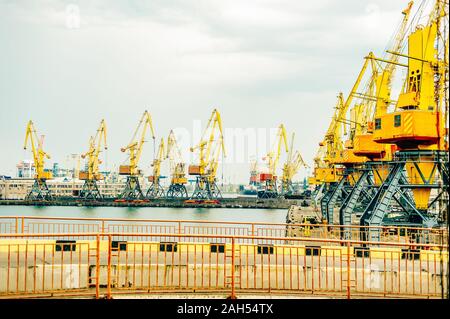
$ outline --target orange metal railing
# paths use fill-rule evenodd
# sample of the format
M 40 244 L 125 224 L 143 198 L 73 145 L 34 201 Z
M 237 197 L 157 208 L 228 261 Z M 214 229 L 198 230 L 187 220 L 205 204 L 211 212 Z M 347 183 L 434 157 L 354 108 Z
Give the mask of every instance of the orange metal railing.
M 0 233 L 72 233 L 152 233 L 165 234 L 169 233 L 178 234 L 200 234 L 242 236 L 287 237 L 301 237 L 340 239 L 343 232 L 350 231 L 352 240 L 360 240 L 365 237 L 361 236 L 369 229 L 379 229 L 381 236 L 381 241 L 397 242 L 442 244 L 448 242 L 448 229 L 444 227 L 438 228 L 429 228 L 386 226 L 379 227 L 375 226 L 364 227 L 356 225 L 348 226 L 320 224 L 296 224 L 274 223 L 240 222 L 215 221 L 169 220 L 109 218 L 78 218 L 64 217 L 0 216 Z M 187 240 L 196 240 L 195 238 L 187 237 Z M 284 241 L 276 241 L 280 244 Z
M 448 298 L 448 247 L 444 245 L 407 243 L 391 242 L 373 242 L 305 237 L 301 238 L 213 234 L 145 233 L 82 232 L 78 233 L 16 233 L 0 234 L 0 297 L 69 296 L 113 297 L 118 294 L 152 294 L 187 291 L 199 293 L 220 293 L 234 297 L 242 293 L 274 293 L 334 296 L 348 298 L 359 296 Z

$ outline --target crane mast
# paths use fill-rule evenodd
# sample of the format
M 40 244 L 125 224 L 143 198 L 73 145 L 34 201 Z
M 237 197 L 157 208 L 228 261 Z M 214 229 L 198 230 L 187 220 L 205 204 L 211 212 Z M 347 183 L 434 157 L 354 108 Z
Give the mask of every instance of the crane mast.
M 280 124 L 278 128 L 277 139 L 274 145 L 264 158 L 267 163 L 268 173 L 260 173 L 260 180 L 264 185 L 262 190 L 258 191 L 258 198 L 276 198 L 278 195 L 277 184 L 276 180 L 277 180 L 276 170 L 277 166 L 281 153 L 282 146 L 284 145 L 285 152 L 288 153 L 289 148 L 287 142 L 286 131 L 284 125 Z
M 217 109 L 214 109 L 210 117 L 204 132 L 200 141 L 196 146 L 190 148 L 190 152 L 199 151 L 199 165 L 189 165 L 188 174 L 196 176 L 196 184 L 191 199 L 216 200 L 222 197 L 221 193 L 216 183 L 216 179 L 219 157 L 222 153 L 226 157 L 226 152 L 224 143 L 222 125 L 220 113 Z
M 27 124 L 25 138 L 23 149 L 27 149 L 28 141 L 30 142 L 31 146 L 36 173 L 34 179 L 34 183 L 30 191 L 27 195 L 25 199 L 28 200 L 48 200 L 52 199 L 52 195 L 50 191 L 46 182 L 47 180 L 52 179 L 52 173 L 45 170 L 45 158 L 50 159 L 50 155 L 44 151 L 43 146 L 43 140 L 38 138 L 37 132 L 31 119 Z
M 153 143 L 155 140 L 155 135 L 151 116 L 149 112 L 145 111 L 142 116 L 130 142 L 126 147 L 121 148 L 122 153 L 123 152 L 129 151 L 129 165 L 121 165 L 119 168 L 119 174 L 127 176 L 126 186 L 119 196 L 120 200 L 140 200 L 145 199 L 139 183 L 139 177 L 142 173 L 138 166 L 145 140 L 147 130 L 150 129 L 152 135 Z M 140 138 L 137 139 L 139 131 L 141 131 Z
M 162 137 L 160 143 L 156 157 L 153 161 L 151 165 L 153 169 L 152 175 L 148 177 L 149 182 L 151 183 L 146 195 L 147 198 L 159 198 L 165 196 L 164 190 L 160 183 L 160 168 L 161 164 L 164 159 L 164 155 L 165 147 L 163 138 Z
M 171 183 L 165 197 L 170 198 L 187 198 L 188 194 L 186 189 L 185 184 L 187 184 L 187 180 L 185 172 L 185 163 L 183 162 L 181 152 L 178 146 L 174 132 L 171 130 L 168 137 L 167 142 L 167 149 L 166 158 L 169 158 L 170 165 Z
M 81 191 L 79 197 L 83 199 L 90 199 L 95 200 L 102 199 L 103 197 L 98 188 L 97 181 L 104 179 L 103 175 L 99 171 L 99 166 L 102 162 L 99 158 L 100 153 L 102 149 L 107 150 L 107 130 L 105 120 L 101 120 L 100 124 L 98 128 L 95 136 L 91 136 L 89 142 L 89 150 L 85 153 L 81 154 L 81 158 L 87 158 L 87 171 L 81 171 L 79 174 L 79 179 L 85 181 Z

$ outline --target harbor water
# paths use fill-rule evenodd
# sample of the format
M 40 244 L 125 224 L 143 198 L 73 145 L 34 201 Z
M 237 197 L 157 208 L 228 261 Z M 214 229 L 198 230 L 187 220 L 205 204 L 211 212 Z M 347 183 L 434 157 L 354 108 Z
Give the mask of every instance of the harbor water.
M 144 219 L 166 220 L 219 221 L 248 222 L 273 223 L 284 223 L 286 219 L 287 210 L 281 209 L 252 209 L 230 208 L 176 208 L 154 207 L 87 207 L 65 206 L 16 206 L 0 206 L 0 216 L 28 216 L 51 217 L 95 218 L 109 218 Z

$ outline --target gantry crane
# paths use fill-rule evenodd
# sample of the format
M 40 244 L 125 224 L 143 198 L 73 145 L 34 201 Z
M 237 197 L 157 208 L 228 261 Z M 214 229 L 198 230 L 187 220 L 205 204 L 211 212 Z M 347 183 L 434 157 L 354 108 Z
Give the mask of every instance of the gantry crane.
M 274 144 L 271 150 L 267 154 L 264 159 L 266 160 L 268 171 L 268 173 L 260 173 L 260 181 L 264 184 L 262 190 L 258 191 L 258 198 L 274 198 L 278 197 L 277 180 L 276 168 L 281 154 L 281 149 L 284 144 L 286 154 L 289 150 L 287 142 L 286 131 L 284 125 L 280 124 L 278 128 L 277 139 Z
M 448 5 L 445 1 L 437 0 L 427 24 L 423 26 L 419 25 L 408 37 L 408 53 L 389 52 L 402 57 L 406 57 L 408 62 L 406 84 L 398 98 L 395 111 L 375 117 L 374 141 L 383 144 L 395 144 L 398 150 L 395 154 L 389 173 L 365 210 L 359 224 L 365 226 L 377 226 L 385 224 L 385 220 L 392 202 L 396 202 L 402 209 L 404 219 L 400 222 L 410 225 L 423 225 L 430 227 L 437 225 L 443 211 L 448 210 L 448 186 L 449 180 L 448 157 L 448 143 L 445 139 L 446 135 L 446 114 L 449 100 L 443 101 L 447 85 L 443 79 L 448 78 L 448 62 L 446 56 L 448 49 L 448 38 L 443 35 L 448 35 Z M 377 228 L 368 228 L 368 240 L 379 240 L 381 231 Z M 430 200 L 431 190 L 435 193 L 434 199 Z M 435 211 L 433 206 L 441 206 Z M 408 196 L 409 191 L 412 195 Z
M 221 118 L 219 111 L 214 109 L 208 122 L 199 144 L 190 148 L 191 153 L 199 149 L 199 165 L 189 165 L 188 174 L 196 176 L 196 184 L 191 199 L 216 200 L 222 197 L 221 193 L 216 183 L 216 176 L 218 165 L 219 157 L 221 153 L 226 156 L 225 146 L 224 143 Z
M 103 197 L 99 190 L 97 185 L 97 181 L 103 179 L 103 175 L 99 171 L 99 166 L 102 162 L 99 158 L 100 153 L 102 149 L 107 150 L 107 130 L 105 120 L 101 120 L 99 127 L 96 132 L 95 136 L 91 136 L 89 142 L 89 150 L 85 153 L 81 154 L 81 158 L 87 158 L 87 171 L 83 171 L 79 172 L 79 179 L 84 180 L 84 184 L 80 193 L 79 197 L 83 199 L 92 199 L 96 200 L 104 198 Z
M 293 131 L 292 136 L 291 143 L 288 154 L 287 159 L 284 165 L 282 170 L 283 172 L 282 176 L 281 195 L 290 195 L 294 193 L 292 182 L 293 177 L 296 175 L 301 166 L 307 168 L 308 166 L 304 161 L 299 151 L 297 149 L 294 153 L 294 144 L 295 134 Z
M 182 159 L 182 155 L 177 143 L 175 135 L 172 129 L 168 135 L 167 144 L 166 158 L 169 158 L 170 165 L 171 183 L 166 193 L 166 197 L 171 199 L 174 198 L 187 198 L 188 196 L 187 190 L 184 184 L 187 184 L 187 180 L 185 170 L 185 164 Z
M 28 141 L 30 141 L 33 157 L 36 172 L 33 185 L 30 192 L 27 195 L 25 199 L 28 200 L 48 200 L 52 199 L 52 195 L 50 191 L 46 182 L 47 180 L 52 179 L 52 173 L 44 170 L 45 164 L 45 158 L 50 159 L 50 155 L 44 151 L 43 146 L 43 137 L 39 140 L 36 130 L 32 121 L 30 120 L 27 125 L 26 130 L 26 134 L 24 144 L 24 149 L 28 148 L 27 147 Z
M 129 144 L 120 150 L 123 152 L 129 151 L 129 165 L 121 165 L 119 168 L 119 174 L 128 176 L 127 177 L 126 185 L 123 191 L 119 196 L 120 199 L 127 200 L 144 199 L 144 196 L 140 186 L 139 179 L 142 173 L 138 166 L 146 136 L 147 129 L 149 128 L 151 132 L 153 141 L 155 141 L 155 135 L 151 116 L 149 112 L 145 111 L 142 116 Z M 139 139 L 137 139 L 140 129 L 141 133 Z
M 158 198 L 166 196 L 164 190 L 160 182 L 160 171 L 161 164 L 164 159 L 164 155 L 165 149 L 164 140 L 162 137 L 161 139 L 157 154 L 151 165 L 153 168 L 152 175 L 148 176 L 148 180 L 150 183 L 150 185 L 146 195 L 147 198 Z

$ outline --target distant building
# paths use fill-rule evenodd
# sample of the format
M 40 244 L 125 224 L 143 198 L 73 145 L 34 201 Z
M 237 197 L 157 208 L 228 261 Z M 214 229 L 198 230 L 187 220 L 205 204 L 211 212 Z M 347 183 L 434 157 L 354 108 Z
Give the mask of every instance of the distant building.
M 16 176 L 20 178 L 34 178 L 34 176 L 36 172 L 34 162 L 31 160 L 22 160 L 24 161 L 20 161 L 16 166 L 17 168 L 17 172 Z
M 0 199 L 7 199 L 16 200 L 24 199 L 30 191 L 34 181 L 31 177 L 30 179 L 24 178 L 12 178 L 10 179 L 0 179 Z M 64 178 L 58 178 L 47 181 L 47 185 L 54 196 L 77 196 L 82 188 L 85 181 L 75 180 L 66 177 Z M 106 183 L 103 181 L 98 181 L 97 184 L 101 193 L 106 197 L 117 197 L 124 188 L 125 184 L 120 182 L 116 183 Z

